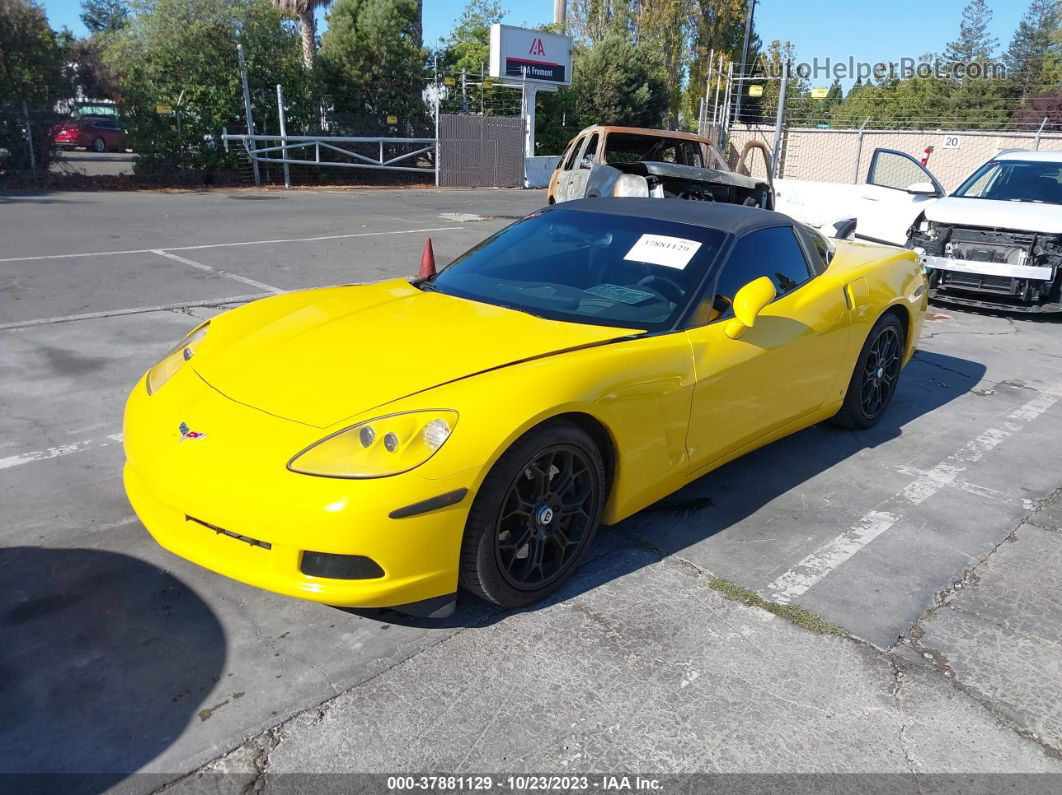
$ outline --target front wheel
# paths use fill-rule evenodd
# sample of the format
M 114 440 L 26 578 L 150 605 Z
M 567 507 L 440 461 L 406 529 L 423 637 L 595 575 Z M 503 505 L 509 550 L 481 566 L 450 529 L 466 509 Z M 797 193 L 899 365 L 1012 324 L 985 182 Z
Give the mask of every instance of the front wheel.
M 460 584 L 485 600 L 504 607 L 518 607 L 541 600 L 570 577 L 592 542 L 604 506 L 606 477 L 602 456 L 592 438 L 580 426 L 564 421 L 552 421 L 524 435 L 495 463 L 482 485 L 470 511 L 462 546 Z
M 906 336 L 903 324 L 895 314 L 890 313 L 881 317 L 873 327 L 862 349 L 848 387 L 842 407 L 834 419 L 835 424 L 852 429 L 864 429 L 875 425 L 880 419 L 894 396 L 901 370 Z

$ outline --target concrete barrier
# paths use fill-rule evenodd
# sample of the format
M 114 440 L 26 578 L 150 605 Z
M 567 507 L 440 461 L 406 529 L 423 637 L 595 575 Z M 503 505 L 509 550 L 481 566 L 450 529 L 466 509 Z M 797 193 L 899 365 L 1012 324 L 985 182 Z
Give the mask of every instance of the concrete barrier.
M 525 158 L 525 185 L 529 188 L 547 188 L 552 172 L 561 158 L 557 156 L 538 156 Z

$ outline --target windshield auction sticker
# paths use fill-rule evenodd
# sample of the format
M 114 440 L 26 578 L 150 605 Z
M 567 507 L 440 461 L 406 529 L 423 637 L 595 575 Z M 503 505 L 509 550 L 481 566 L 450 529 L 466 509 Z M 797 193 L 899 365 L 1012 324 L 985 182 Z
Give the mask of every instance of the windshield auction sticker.
M 651 234 L 643 234 L 627 253 L 623 259 L 652 264 L 678 269 L 684 269 L 701 246 L 701 242 L 668 236 Z

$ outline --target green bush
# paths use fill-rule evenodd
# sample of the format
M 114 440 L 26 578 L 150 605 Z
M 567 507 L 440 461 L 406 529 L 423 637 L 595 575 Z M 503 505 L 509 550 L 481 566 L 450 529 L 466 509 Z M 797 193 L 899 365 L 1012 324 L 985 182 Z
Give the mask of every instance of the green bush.
M 226 154 L 218 137 L 223 128 L 244 130 L 244 110 L 236 43 L 244 45 L 256 126 L 259 132 L 278 132 L 275 84 L 283 84 L 289 128 L 298 128 L 311 122 L 316 108 L 311 74 L 302 65 L 299 35 L 295 27 L 269 0 L 157 0 L 137 8 L 138 13 L 120 30 L 108 37 L 103 58 L 116 77 L 130 147 L 138 155 L 135 167 L 138 173 L 174 174 L 181 166 L 207 172 L 236 165 L 234 154 Z M 171 116 L 156 113 L 157 104 L 170 104 L 175 111 Z

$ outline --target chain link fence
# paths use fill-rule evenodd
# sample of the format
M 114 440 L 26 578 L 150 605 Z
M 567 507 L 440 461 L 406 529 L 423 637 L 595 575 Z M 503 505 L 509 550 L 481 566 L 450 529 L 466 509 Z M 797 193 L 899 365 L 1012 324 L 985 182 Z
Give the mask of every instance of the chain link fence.
M 834 101 L 812 99 L 806 93 L 786 96 L 781 116 L 777 115 L 778 80 L 752 108 L 747 101 L 737 121 L 734 95 L 722 111 L 723 123 L 703 126 L 705 133 L 724 143 L 727 160 L 734 166 L 749 141 L 756 141 L 777 153 L 776 178 L 856 184 L 865 183 L 873 152 L 880 148 L 904 152 L 923 162 L 949 192 L 983 163 L 1004 150 L 1062 151 L 1062 109 L 1034 110 L 1017 98 L 980 113 L 968 109 L 949 112 L 942 110 L 930 115 L 905 112 L 859 114 Z M 767 164 L 760 158 L 750 158 L 751 170 L 754 176 L 766 177 Z
M 55 128 L 68 116 L 52 108 L 32 106 L 25 102 L 0 102 L 0 185 L 17 187 L 37 184 L 56 166 L 61 154 L 58 146 L 55 142 Z

